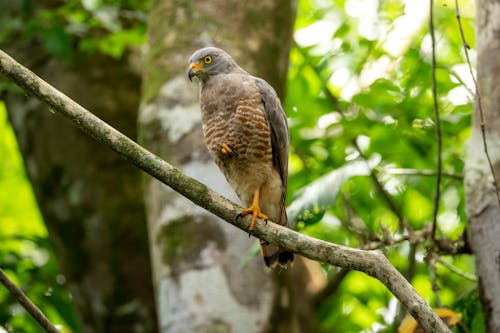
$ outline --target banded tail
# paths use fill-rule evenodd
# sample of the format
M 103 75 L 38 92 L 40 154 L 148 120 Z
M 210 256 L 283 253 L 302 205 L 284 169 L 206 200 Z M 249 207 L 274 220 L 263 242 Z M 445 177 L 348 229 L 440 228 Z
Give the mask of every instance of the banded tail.
M 266 266 L 269 267 L 274 268 L 278 267 L 282 268 L 286 268 L 293 263 L 294 256 L 293 253 L 282 249 L 274 245 L 272 245 L 265 241 L 261 241 L 260 243 L 262 251 L 263 258 Z

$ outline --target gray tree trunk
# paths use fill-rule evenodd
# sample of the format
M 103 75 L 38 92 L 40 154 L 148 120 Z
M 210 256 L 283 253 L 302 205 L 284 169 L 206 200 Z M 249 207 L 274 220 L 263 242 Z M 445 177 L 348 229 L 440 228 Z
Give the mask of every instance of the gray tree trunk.
M 473 117 L 472 132 L 468 149 L 468 155 L 465 168 L 465 186 L 470 235 L 470 243 L 476 259 L 476 268 L 479 279 L 479 289 L 489 333 L 500 332 L 500 209 L 493 184 L 493 177 L 484 152 L 479 111 L 477 105 Z M 500 12 L 500 0 L 476 0 L 477 15 L 476 20 L 477 34 L 478 68 L 477 76 L 484 114 L 484 122 L 486 126 L 488 147 L 497 178 L 496 182 L 500 184 L 500 37 L 500 26 L 498 16 Z
M 298 304 L 306 301 L 292 291 L 291 284 L 303 292 L 304 280 L 297 284 L 293 273 L 283 273 L 277 278 L 265 268 L 260 255 L 247 261 L 251 248 L 256 245 L 256 240 L 196 206 L 154 179 L 149 178 L 144 182 L 153 270 L 153 277 L 161 332 L 298 332 L 310 322 L 309 318 Z M 187 174 L 201 181 L 233 200 L 237 200 L 222 174 L 208 156 L 202 136 L 197 84 L 189 82 L 187 75 L 187 60 L 193 51 L 203 46 L 214 45 L 226 49 L 248 72 L 266 78 L 283 97 L 296 4 L 294 0 L 238 1 L 154 1 L 149 18 L 149 44 L 143 78 L 143 92 L 139 120 L 141 143 L 180 168 Z M 299 263 L 295 271 L 304 272 Z
M 95 142 L 58 114 L 51 113 L 45 104 L 22 93 L 10 93 L 4 96 L 11 122 L 15 130 L 28 175 L 30 179 L 62 273 L 66 279 L 83 332 L 156 332 L 156 320 L 154 308 L 154 296 L 152 288 L 144 203 L 142 199 L 142 179 L 139 171 L 110 150 Z M 90 56 L 76 53 L 74 61 L 71 65 L 45 53 L 43 46 L 36 39 L 27 41 L 21 38 L 13 39 L 1 47 L 48 82 L 132 138 L 136 136 L 136 116 L 139 103 L 140 76 L 132 71 L 126 60 L 118 61 L 99 55 Z M 37 1 L 33 13 L 57 5 L 52 1 Z M 0 8 L 11 8 L 14 12 L 1 12 L 12 17 L 22 17 L 21 8 L 15 13 L 16 5 L 5 7 L 0 4 Z

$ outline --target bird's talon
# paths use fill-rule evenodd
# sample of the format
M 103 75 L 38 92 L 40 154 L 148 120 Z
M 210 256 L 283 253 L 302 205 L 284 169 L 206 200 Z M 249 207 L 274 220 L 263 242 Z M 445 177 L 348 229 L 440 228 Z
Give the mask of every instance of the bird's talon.
M 238 157 L 239 154 L 236 152 L 235 147 L 233 144 L 223 143 L 221 145 L 221 152 L 225 155 L 229 155 L 234 157 Z
M 258 206 L 251 206 L 250 208 L 244 209 L 239 213 L 237 217 L 243 217 L 247 215 L 252 215 L 251 224 L 250 222 L 249 231 L 249 237 L 251 237 L 252 236 L 255 225 L 255 223 L 257 219 L 258 218 L 262 220 L 267 224 L 268 219 L 267 215 L 263 214 L 260 210 Z

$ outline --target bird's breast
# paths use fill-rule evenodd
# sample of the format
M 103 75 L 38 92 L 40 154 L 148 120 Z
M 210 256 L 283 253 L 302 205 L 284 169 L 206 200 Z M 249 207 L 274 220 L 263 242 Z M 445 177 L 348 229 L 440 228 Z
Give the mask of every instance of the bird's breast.
M 236 159 L 240 161 L 272 163 L 272 152 L 269 126 L 264 113 L 264 109 L 258 89 L 247 77 L 229 76 L 220 77 L 204 86 L 201 92 L 202 123 L 206 144 L 213 158 L 219 165 L 223 162 L 230 163 Z M 225 154 L 220 150 L 223 143 L 230 144 L 237 154 L 229 155 Z

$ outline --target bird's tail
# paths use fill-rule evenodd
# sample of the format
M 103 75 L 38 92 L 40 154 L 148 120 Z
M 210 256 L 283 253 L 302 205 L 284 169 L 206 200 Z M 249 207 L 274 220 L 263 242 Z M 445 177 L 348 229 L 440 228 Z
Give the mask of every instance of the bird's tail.
M 265 264 L 269 267 L 274 268 L 278 267 L 281 268 L 286 268 L 293 263 L 294 255 L 293 253 L 280 248 L 265 241 L 261 240 L 260 243 Z M 285 192 L 283 191 L 280 202 L 271 206 L 267 206 L 265 211 L 274 223 L 277 223 L 283 226 L 288 226 L 288 220 L 286 211 L 285 198 Z
M 275 268 L 278 267 L 282 268 L 286 268 L 293 263 L 293 257 L 294 259 L 293 253 L 282 249 L 274 245 L 272 245 L 265 241 L 261 241 L 260 243 L 264 260 L 267 267 Z

